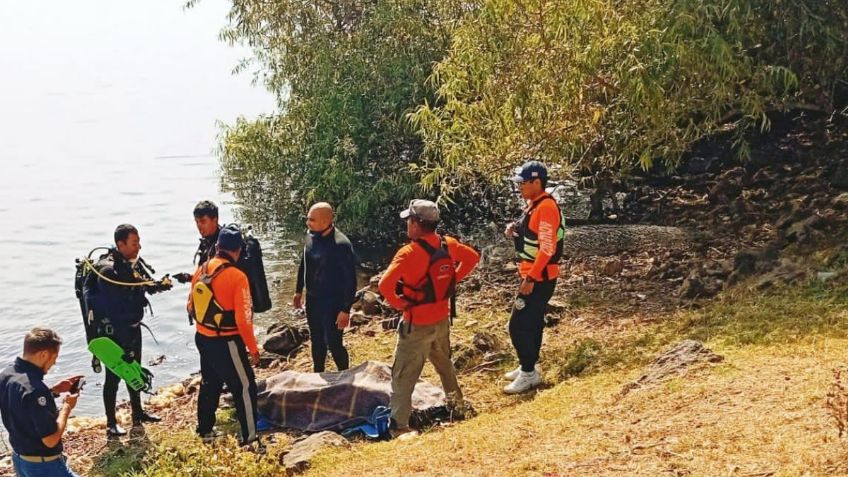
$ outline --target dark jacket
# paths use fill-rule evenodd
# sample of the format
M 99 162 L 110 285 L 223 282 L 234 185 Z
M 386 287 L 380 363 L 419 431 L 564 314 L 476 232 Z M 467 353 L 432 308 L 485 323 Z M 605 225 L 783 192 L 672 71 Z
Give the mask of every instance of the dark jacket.
M 326 236 L 315 236 L 311 233 L 307 235 L 305 246 L 298 270 L 296 289 L 297 293 L 301 293 L 305 286 L 307 293 L 307 298 L 311 297 L 315 300 L 320 300 L 326 304 L 336 306 L 341 311 L 349 312 L 354 301 L 357 289 L 357 285 L 355 268 L 356 260 L 352 245 L 346 236 L 336 228 Z
M 51 392 L 43 382 L 44 372 L 35 365 L 19 357 L 14 363 L 0 372 L 0 412 L 4 424 L 9 434 L 9 441 L 14 451 L 21 455 L 36 456 L 53 456 L 62 453 L 63 447 L 61 440 L 55 447 L 50 448 L 44 445 L 42 439 L 56 432 L 58 426 L 56 421 L 59 413 Z

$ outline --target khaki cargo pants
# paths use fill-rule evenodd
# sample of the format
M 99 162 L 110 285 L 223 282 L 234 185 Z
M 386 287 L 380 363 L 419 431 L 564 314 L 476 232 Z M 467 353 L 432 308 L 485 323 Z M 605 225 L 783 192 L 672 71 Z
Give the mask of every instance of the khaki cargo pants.
M 439 375 L 449 406 L 462 406 L 463 402 L 462 394 L 458 384 L 455 369 L 450 357 L 450 323 L 448 318 L 432 325 L 413 325 L 410 332 L 407 323 L 400 321 L 394 363 L 392 369 L 392 390 L 390 404 L 392 416 L 398 428 L 409 427 L 409 420 L 412 409 L 412 396 L 414 388 L 422 372 L 425 362 L 428 358 Z

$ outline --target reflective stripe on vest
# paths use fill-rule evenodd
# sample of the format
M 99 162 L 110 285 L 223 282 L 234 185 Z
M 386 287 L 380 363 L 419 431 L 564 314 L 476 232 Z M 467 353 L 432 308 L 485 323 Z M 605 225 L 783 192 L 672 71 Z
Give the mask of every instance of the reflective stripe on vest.
M 531 231 L 529 225 L 532 213 L 543 201 L 549 199 L 557 203 L 550 195 L 546 195 L 531 204 L 530 208 L 524 213 L 520 221 L 517 231 L 517 235 L 514 239 L 514 243 L 518 258 L 522 260 L 535 261 L 539 251 L 539 246 L 538 233 Z M 565 228 L 564 217 L 560 210 L 560 221 L 556 236 L 556 249 L 548 264 L 558 264 L 562 256 L 565 233 Z

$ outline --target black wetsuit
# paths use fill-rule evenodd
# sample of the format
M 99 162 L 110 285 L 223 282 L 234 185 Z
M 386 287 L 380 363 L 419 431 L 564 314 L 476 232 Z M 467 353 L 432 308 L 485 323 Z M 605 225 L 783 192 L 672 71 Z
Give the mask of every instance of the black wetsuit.
M 342 311 L 349 312 L 355 298 L 357 285 L 355 268 L 356 260 L 352 245 L 343 233 L 335 228 L 325 236 L 309 233 L 307 237 L 297 276 L 296 292 L 301 293 L 306 287 L 306 311 L 312 344 L 313 368 L 315 372 L 323 372 L 328 348 L 338 369 L 343 370 L 349 368 L 349 355 L 343 344 L 343 331 L 337 328 L 336 321 L 338 313 Z
M 145 293 L 156 293 L 155 287 L 141 286 L 123 286 L 114 284 L 101 278 L 96 278 L 96 289 L 86 289 L 95 316 L 97 335 L 111 338 L 129 355 L 141 364 L 142 339 L 141 334 L 141 325 L 145 309 L 149 304 Z M 137 261 L 135 264 L 128 262 L 117 250 L 113 249 L 109 253 L 101 257 L 95 267 L 104 277 L 120 282 L 140 282 L 153 279 Z M 107 368 L 103 388 L 103 395 L 107 426 L 116 425 L 115 410 L 118 386 L 122 379 Z M 134 420 L 140 419 L 143 413 L 139 391 L 133 390 L 127 385 Z
M 217 254 L 217 242 L 219 233 L 222 227 L 219 225 L 214 233 L 208 237 L 201 237 L 199 240 L 200 242 L 197 250 L 195 254 L 194 261 L 198 266 L 201 265 Z

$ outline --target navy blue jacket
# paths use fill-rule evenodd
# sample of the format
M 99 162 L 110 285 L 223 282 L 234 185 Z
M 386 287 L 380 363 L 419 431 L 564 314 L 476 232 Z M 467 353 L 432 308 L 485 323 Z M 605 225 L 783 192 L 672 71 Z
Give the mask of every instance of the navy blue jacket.
M 0 414 L 2 414 L 2 421 L 9 434 L 9 441 L 14 451 L 20 455 L 37 456 L 53 456 L 62 453 L 63 448 L 61 440 L 55 447 L 50 448 L 44 445 L 42 439 L 56 432 L 58 428 L 57 419 L 59 413 L 50 389 L 43 382 L 44 373 L 39 367 L 21 358 L 17 358 L 14 364 L 7 367 L 0 374 Z

